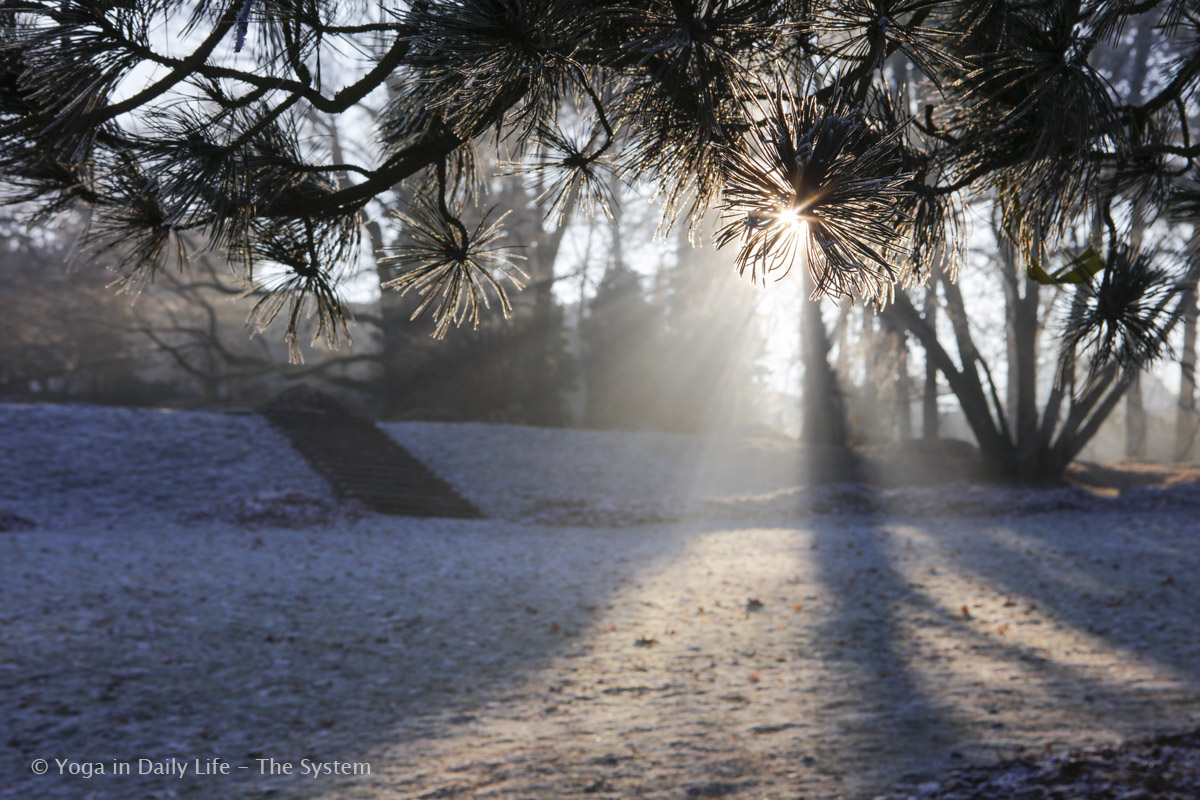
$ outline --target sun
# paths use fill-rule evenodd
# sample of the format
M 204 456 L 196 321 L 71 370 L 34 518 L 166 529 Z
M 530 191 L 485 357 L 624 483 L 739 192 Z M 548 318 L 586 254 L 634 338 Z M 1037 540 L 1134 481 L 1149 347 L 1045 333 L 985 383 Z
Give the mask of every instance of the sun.
M 809 225 L 808 221 L 798 209 L 790 209 L 780 213 L 778 219 L 788 230 L 790 234 L 796 237 L 802 242 L 807 240 L 809 229 Z
M 787 235 L 796 238 L 799 243 L 805 243 L 808 238 L 810 215 L 806 213 L 811 203 L 802 201 L 796 198 L 790 200 L 780 204 L 777 211 L 772 215 L 784 228 Z

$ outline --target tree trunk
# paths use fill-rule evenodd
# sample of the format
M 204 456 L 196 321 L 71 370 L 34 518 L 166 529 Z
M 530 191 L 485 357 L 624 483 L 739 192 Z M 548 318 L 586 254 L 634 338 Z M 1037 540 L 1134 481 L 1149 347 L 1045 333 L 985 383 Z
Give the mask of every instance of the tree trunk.
M 1126 434 L 1125 457 L 1130 458 L 1144 458 L 1146 454 L 1147 418 L 1142 389 L 1142 382 L 1139 375 L 1132 383 L 1126 395 Z
M 1037 376 L 1037 357 L 1039 284 L 1024 278 L 1024 295 L 1014 295 L 1014 305 L 1010 319 L 1013 327 L 1010 333 L 1014 362 L 1009 365 L 1010 381 L 1015 379 L 1016 385 L 1012 391 L 1015 397 L 1015 436 L 1019 462 L 1018 471 L 1021 476 L 1037 472 L 1045 449 L 1049 444 L 1049 440 L 1038 437 L 1038 414 L 1036 402 Z
M 906 335 L 900 332 L 897 336 L 898 342 L 898 357 L 896 361 L 896 384 L 895 397 L 897 420 L 897 434 L 901 442 L 909 442 L 913 437 L 913 425 L 911 409 L 912 397 L 912 384 L 909 373 L 908 361 L 909 349 Z
M 980 448 L 984 460 L 999 476 L 1014 477 L 1011 470 L 1015 464 L 1013 445 L 993 415 L 977 370 L 960 370 L 938 340 L 936 332 L 926 319 L 919 314 L 904 291 L 898 290 L 892 303 L 883 309 L 884 318 L 895 328 L 911 332 L 921 343 L 925 350 L 928 363 L 932 363 L 945 377 L 955 395 Z
M 819 301 L 807 298 L 811 287 L 806 273 L 804 279 L 805 299 L 801 301 L 801 348 L 805 367 L 802 401 L 802 438 L 806 443 L 839 446 L 844 446 L 849 442 L 843 399 L 836 375 L 828 360 L 830 346 L 821 313 Z
M 862 388 L 854 405 L 854 413 L 850 422 L 859 441 L 866 441 L 883 434 L 881 415 L 878 410 L 881 363 L 881 352 L 883 343 L 874 330 L 874 316 L 863 307 L 862 314 L 860 357 L 864 360 Z
M 547 231 L 542 221 L 545 215 L 540 206 L 534 206 L 538 218 L 527 221 L 531 233 L 528 238 L 535 244 L 525 265 L 533 298 L 532 318 L 524 323 L 529 328 L 524 336 L 520 355 L 525 359 L 522 365 L 525 373 L 517 394 L 525 422 L 536 425 L 558 427 L 566 423 L 567 415 L 564 403 L 561 354 L 565 347 L 563 327 L 559 310 L 554 299 L 553 288 L 556 280 L 555 267 L 559 250 L 566 228 L 562 225 L 552 231 Z M 516 196 L 523 201 L 524 191 Z
M 999 258 L 997 264 L 1000 269 L 1005 298 L 1005 315 L 1008 365 L 1007 403 L 1015 427 L 1015 443 L 1023 459 L 1036 458 L 1038 442 L 1038 413 L 1036 404 L 1038 319 L 1040 284 L 1026 277 L 1013 246 L 1002 239 L 999 245 Z
M 1148 423 L 1144 402 L 1142 382 L 1139 374 L 1126 392 L 1126 435 L 1125 454 L 1127 458 L 1142 458 L 1146 456 Z M 1133 56 L 1127 65 L 1127 76 L 1131 89 L 1131 103 L 1142 104 L 1149 62 L 1150 47 L 1155 36 L 1152 25 L 1147 22 L 1139 22 L 1133 45 Z M 1140 249 L 1146 225 L 1144 202 L 1140 199 L 1133 204 L 1130 235 L 1131 246 Z
M 924 392 L 922 399 L 922 435 L 925 440 L 936 440 L 940 434 L 939 427 L 937 365 L 931 357 L 928 349 L 925 350 L 925 360 Z M 936 331 L 937 307 L 936 285 L 932 284 L 926 288 L 924 302 L 924 316 L 926 322 L 932 330 Z
M 1197 431 L 1197 419 L 1195 407 L 1196 377 L 1196 339 L 1198 314 L 1195 288 L 1187 290 L 1182 300 L 1184 317 L 1183 348 L 1180 365 L 1181 385 L 1177 410 L 1174 457 L 1175 461 L 1186 461 L 1190 458 Z

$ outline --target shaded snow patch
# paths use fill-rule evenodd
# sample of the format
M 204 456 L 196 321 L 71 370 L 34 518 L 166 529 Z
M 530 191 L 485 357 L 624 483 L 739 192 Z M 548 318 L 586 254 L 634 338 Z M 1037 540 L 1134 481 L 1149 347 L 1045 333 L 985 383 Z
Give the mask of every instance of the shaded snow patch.
M 297 529 L 329 524 L 336 521 L 352 521 L 362 516 L 362 510 L 351 504 L 337 504 L 328 498 L 304 492 L 292 491 L 288 492 L 269 491 L 256 493 L 248 497 L 235 498 L 214 508 L 182 514 L 179 521 L 186 523 L 219 522 L 251 528 L 271 527 Z

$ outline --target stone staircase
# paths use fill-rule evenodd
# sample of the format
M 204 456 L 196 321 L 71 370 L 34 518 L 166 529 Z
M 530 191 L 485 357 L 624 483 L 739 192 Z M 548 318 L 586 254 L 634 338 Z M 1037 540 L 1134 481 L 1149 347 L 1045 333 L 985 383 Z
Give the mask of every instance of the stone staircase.
M 284 434 L 317 472 L 327 479 L 338 497 L 358 503 L 378 513 L 408 516 L 466 518 L 482 518 L 482 514 L 448 484 L 434 474 L 369 420 L 332 409 L 318 409 L 269 405 L 258 410 L 275 429 Z

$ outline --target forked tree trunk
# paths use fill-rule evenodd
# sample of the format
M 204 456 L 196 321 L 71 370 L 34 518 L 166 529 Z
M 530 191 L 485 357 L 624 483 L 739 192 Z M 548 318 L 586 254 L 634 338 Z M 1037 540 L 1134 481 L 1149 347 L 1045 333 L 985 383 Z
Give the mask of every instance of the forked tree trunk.
M 959 368 L 938 339 L 936 331 L 929 321 L 918 312 L 904 291 L 898 290 L 892 303 L 883 309 L 883 318 L 894 328 L 912 333 L 925 349 L 927 363 L 932 364 L 946 379 L 956 397 L 979 446 L 985 462 L 1001 475 L 1007 475 L 1014 460 L 1013 447 L 992 415 L 985 389 L 972 361 L 969 367 Z M 974 350 L 969 343 L 959 342 L 960 350 Z M 958 331 L 965 335 L 967 331 L 963 328 Z

